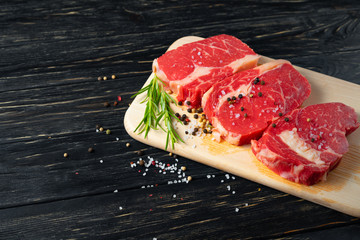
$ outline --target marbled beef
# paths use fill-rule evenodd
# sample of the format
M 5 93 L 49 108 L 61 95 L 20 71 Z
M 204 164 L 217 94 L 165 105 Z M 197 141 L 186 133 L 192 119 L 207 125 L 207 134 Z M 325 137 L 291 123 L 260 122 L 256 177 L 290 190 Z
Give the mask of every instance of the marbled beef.
M 305 77 L 302 76 L 288 61 L 282 60 L 278 60 L 261 65 L 255 68 L 240 72 L 224 79 L 213 86 L 203 97 L 202 104 L 205 113 L 214 127 L 213 133 L 219 142 L 221 137 L 232 144 L 239 145 L 250 143 L 250 140 L 259 138 L 263 132 L 272 121 L 300 106 L 310 93 L 310 85 Z
M 294 110 L 276 121 L 267 128 L 260 140 L 251 142 L 252 150 L 258 160 L 259 160 L 270 169 L 282 177 L 291 181 L 307 185 L 312 185 L 326 178 L 328 172 L 332 169 L 337 166 L 343 154 L 348 151 L 348 143 L 346 136 L 355 130 L 360 126 L 354 109 L 341 103 L 325 103 L 323 104 L 312 105 L 301 109 Z
M 177 101 L 189 101 L 192 108 L 201 106 L 201 98 L 206 91 L 216 82 L 239 71 L 251 68 L 256 66 L 259 56 L 243 42 L 235 37 L 223 34 L 183 45 L 173 50 L 167 52 L 153 62 L 153 71 L 177 96 Z

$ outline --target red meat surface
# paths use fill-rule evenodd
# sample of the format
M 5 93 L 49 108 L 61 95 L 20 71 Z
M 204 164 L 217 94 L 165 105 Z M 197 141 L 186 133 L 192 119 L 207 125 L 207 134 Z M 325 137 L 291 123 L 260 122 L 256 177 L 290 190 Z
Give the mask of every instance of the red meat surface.
M 344 153 L 348 152 L 348 143 L 346 136 L 357 129 L 360 126 L 354 109 L 341 103 L 325 103 L 323 104 L 312 105 L 301 109 L 294 110 L 278 120 L 274 121 L 275 128 L 271 124 L 264 133 L 260 140 L 253 140 L 251 143 L 252 150 L 258 160 L 280 176 L 291 181 L 307 185 L 312 185 L 326 178 L 329 171 L 336 167 Z
M 191 108 L 199 107 L 201 103 L 201 99 L 204 93 L 214 84 L 220 80 L 239 71 L 251 68 L 256 66 L 259 56 L 243 42 L 235 37 L 223 34 L 183 45 L 173 50 L 167 52 L 153 62 L 153 71 L 177 96 L 177 101 L 189 101 Z
M 206 115 L 214 127 L 213 133 L 218 141 L 222 138 L 232 144 L 239 145 L 250 143 L 250 140 L 259 138 L 263 132 L 272 121 L 278 119 L 280 114 L 285 114 L 300 106 L 303 102 L 310 94 L 310 85 L 306 79 L 287 61 L 283 60 L 278 60 L 261 65 L 255 68 L 240 72 L 228 77 L 217 83 L 204 95 L 202 102 L 203 109 Z M 233 97 L 237 98 L 235 100 L 227 101 Z M 238 96 L 242 94 L 242 99 Z

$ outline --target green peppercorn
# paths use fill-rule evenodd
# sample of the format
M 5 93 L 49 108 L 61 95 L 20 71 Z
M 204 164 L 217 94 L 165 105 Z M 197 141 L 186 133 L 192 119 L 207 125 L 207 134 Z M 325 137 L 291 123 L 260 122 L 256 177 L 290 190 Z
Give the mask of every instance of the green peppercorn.
M 249 97 L 252 98 L 253 96 L 253 94 L 250 94 Z
M 262 84 L 260 85 L 263 85 L 265 84 L 265 81 L 263 80 L 262 79 L 260 83 Z
M 275 128 L 276 126 L 275 122 L 274 124 L 273 122 L 272 127 Z
M 110 135 L 111 134 L 111 130 L 109 129 L 107 129 L 106 132 L 107 135 Z
M 284 120 L 286 122 L 290 121 L 288 120 L 290 119 L 286 117 Z
M 178 103 L 179 106 L 182 106 L 183 104 L 182 100 L 181 102 L 180 100 Z
M 241 107 L 241 111 L 244 111 L 244 107 Z
M 194 114 L 194 118 L 197 119 L 198 119 L 198 114 Z
M 229 96 L 227 99 L 228 102 L 232 100 L 231 99 Z
M 232 100 L 236 100 L 236 97 L 234 96 L 233 95 Z
M 311 138 L 311 142 L 314 142 L 316 140 L 313 138 Z
M 185 105 L 191 105 L 191 102 L 189 101 L 184 102 L 187 104 Z
M 247 112 L 246 114 L 245 112 L 244 117 L 247 118 L 248 116 Z
M 244 95 L 240 94 L 238 96 L 239 99 L 243 98 L 243 96 Z
M 284 113 L 280 112 L 278 114 L 280 117 L 284 115 L 282 114 Z
M 258 92 L 258 96 L 261 97 L 262 96 L 262 92 Z

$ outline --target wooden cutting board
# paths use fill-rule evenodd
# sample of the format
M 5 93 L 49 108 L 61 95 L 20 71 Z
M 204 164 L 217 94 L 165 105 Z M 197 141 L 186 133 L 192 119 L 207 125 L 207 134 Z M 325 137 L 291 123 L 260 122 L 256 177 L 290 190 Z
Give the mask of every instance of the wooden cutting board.
M 352 134 L 348 138 L 350 146 L 349 151 L 344 155 L 342 160 L 336 169 L 330 172 L 326 181 L 310 186 L 305 186 L 285 180 L 271 171 L 257 160 L 252 153 L 250 149 L 250 145 L 240 146 L 234 146 L 229 144 L 224 141 L 220 143 L 213 141 L 211 135 L 207 135 L 203 137 L 190 137 L 184 133 L 188 126 L 180 125 L 179 123 L 177 131 L 186 143 L 175 144 L 175 149 L 167 148 L 172 152 L 190 159 L 256 182 L 319 204 L 353 216 L 360 217 L 360 131 L 359 129 Z M 312 91 L 310 97 L 305 101 L 304 106 L 309 105 L 328 102 L 341 102 L 355 108 L 359 119 L 360 109 L 360 85 L 355 84 L 322 74 L 302 68 L 296 67 L 297 70 L 307 78 L 311 85 Z M 166 136 L 164 132 L 160 130 L 151 130 L 145 140 L 143 134 L 139 135 L 133 131 L 143 117 L 145 105 L 140 103 L 144 98 L 146 94 L 142 94 L 136 97 L 126 113 L 124 121 L 126 130 L 130 136 L 139 141 L 164 150 Z M 170 46 L 169 50 L 184 44 L 202 39 L 198 37 L 189 36 L 179 39 Z M 186 112 L 186 109 L 173 105 L 175 112 L 190 114 Z M 260 64 L 273 60 L 265 57 L 261 57 Z M 144 86 L 148 84 L 155 75 L 151 74 Z

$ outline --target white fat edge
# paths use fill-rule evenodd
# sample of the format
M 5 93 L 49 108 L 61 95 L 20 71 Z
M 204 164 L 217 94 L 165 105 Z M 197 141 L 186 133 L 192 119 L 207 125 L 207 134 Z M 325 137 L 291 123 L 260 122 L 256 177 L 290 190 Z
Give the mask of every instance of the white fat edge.
M 214 68 L 215 70 L 215 67 L 204 67 L 196 65 L 195 66 L 195 67 L 192 73 L 191 73 L 187 76 L 185 78 L 174 81 L 171 81 L 171 85 L 182 85 L 182 86 L 192 82 L 195 79 L 197 79 L 203 76 L 209 75 Z
M 260 160 L 265 162 L 267 166 L 268 165 L 269 165 L 273 164 L 267 160 L 275 160 L 277 157 L 279 155 L 273 152 L 267 148 L 261 148 L 259 152 L 256 155 L 256 157 L 260 159 Z
M 278 135 L 285 145 L 286 144 L 291 149 L 297 153 L 297 154 L 311 162 L 312 162 L 318 165 L 323 165 L 325 162 L 320 159 L 321 151 L 318 151 L 314 149 L 302 139 L 299 136 L 295 127 L 291 131 L 287 130 L 286 130 L 282 132 Z
M 206 91 L 202 98 L 201 103 L 201 104 L 204 109 L 207 103 L 207 100 L 208 102 L 210 96 L 213 91 L 214 87 L 212 87 L 207 91 Z
M 260 56 L 256 54 L 251 54 L 253 55 L 247 55 L 244 57 L 240 59 L 238 59 L 228 64 L 227 66 L 232 68 L 233 69 L 233 73 L 235 73 L 241 70 L 244 70 L 250 68 L 246 65 L 256 65 Z
M 289 63 L 287 64 L 292 64 L 288 61 L 284 60 L 279 59 L 281 60 L 275 60 L 261 65 L 257 67 L 256 68 L 260 70 L 260 75 L 262 75 L 269 71 L 273 70 L 280 67 L 284 64 Z
M 296 176 L 293 172 L 289 171 L 289 172 L 286 171 L 282 171 L 279 175 L 283 178 L 287 179 L 291 179 L 295 182 L 297 183 L 299 182 L 299 178 L 297 174 Z
M 160 79 L 164 82 L 166 83 L 169 82 L 167 75 L 159 68 L 158 63 L 156 58 L 153 62 L 152 69 L 154 74 Z

